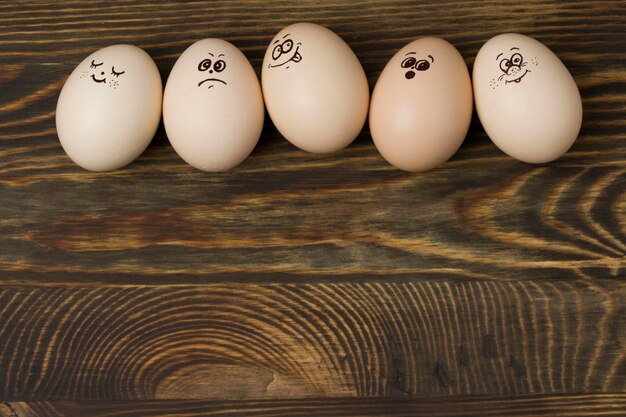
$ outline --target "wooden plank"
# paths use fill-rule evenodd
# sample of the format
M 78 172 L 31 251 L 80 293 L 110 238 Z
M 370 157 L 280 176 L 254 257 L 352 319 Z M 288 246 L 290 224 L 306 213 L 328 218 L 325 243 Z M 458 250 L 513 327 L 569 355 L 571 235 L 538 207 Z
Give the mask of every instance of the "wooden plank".
M 519 281 L 419 281 L 395 283 L 291 284 L 217 284 L 190 286 L 3 286 L 0 291 L 0 396 L 4 401 L 73 400 L 306 398 L 311 397 L 398 397 L 432 395 L 623 392 L 626 387 L 626 330 L 623 319 L 626 302 L 626 283 L 622 279 L 566 281 L 527 280 Z
M 140 415 L 145 417 L 240 416 L 258 417 L 283 416 L 339 416 L 343 417 L 380 416 L 425 416 L 432 417 L 441 416 L 460 417 L 483 416 L 488 415 L 492 417 L 529 416 L 578 417 L 617 416 L 626 414 L 626 394 L 616 394 L 545 395 L 500 397 L 459 397 L 407 399 L 383 399 L 295 400 L 212 402 L 190 401 L 168 401 L 72 402 L 18 403 L 4 404 L 5 414 L 0 402 L 0 417 L 119 417 Z
M 7 283 L 70 282 L 128 284 L 228 282 L 302 282 L 409 279 L 419 276 L 448 278 L 523 279 L 538 277 L 563 279 L 625 277 L 626 244 L 626 134 L 625 9 L 622 1 L 528 2 L 518 6 L 502 1 L 411 2 L 407 1 L 315 2 L 255 1 L 152 3 L 141 2 L 24 2 L 0 4 L 0 218 L 0 281 Z M 266 45 L 280 27 L 299 20 L 316 21 L 336 31 L 353 47 L 363 64 L 372 87 L 390 56 L 408 41 L 423 35 L 443 36 L 457 46 L 470 66 L 479 47 L 490 37 L 501 32 L 518 31 L 534 36 L 554 50 L 566 62 L 581 90 L 586 115 L 579 140 L 560 161 L 542 166 L 525 165 L 505 156 L 492 145 L 475 118 L 462 150 L 442 168 L 423 174 L 405 174 L 390 167 L 377 153 L 366 129 L 350 148 L 329 156 L 309 155 L 287 144 L 268 121 L 259 146 L 245 163 L 228 174 L 205 174 L 188 167 L 171 149 L 161 127 L 147 153 L 129 167 L 109 174 L 90 174 L 73 165 L 60 148 L 53 124 L 57 94 L 70 71 L 89 52 L 109 44 L 127 42 L 141 46 L 154 56 L 165 80 L 176 58 L 191 42 L 204 37 L 224 37 L 242 48 L 258 71 Z

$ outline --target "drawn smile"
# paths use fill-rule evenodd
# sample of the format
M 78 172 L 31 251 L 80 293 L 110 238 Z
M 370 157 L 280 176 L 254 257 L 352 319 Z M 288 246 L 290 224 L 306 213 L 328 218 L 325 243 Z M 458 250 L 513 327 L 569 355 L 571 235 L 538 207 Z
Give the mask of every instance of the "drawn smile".
M 293 56 L 288 60 L 282 63 L 273 65 L 271 64 L 268 66 L 271 68 L 279 67 L 287 64 L 290 62 L 298 63 L 302 60 L 302 56 L 299 52 L 299 46 L 297 46 Z
M 225 84 L 223 85 L 227 85 L 228 84 L 224 81 L 216 78 L 208 78 L 198 83 L 198 86 L 201 86 L 203 83 L 208 82 L 219 82 Z M 208 87 L 209 89 L 213 87 L 213 85 L 212 85 Z
M 531 72 L 530 70 L 526 70 L 521 76 L 513 80 L 505 80 L 505 84 L 511 83 L 516 82 L 514 83 L 519 83 L 522 79 L 523 78 L 525 77 L 527 73 Z
M 104 83 L 106 82 L 106 78 L 100 79 L 96 78 L 95 75 L 91 75 L 91 79 L 92 78 L 94 82 L 99 83 Z

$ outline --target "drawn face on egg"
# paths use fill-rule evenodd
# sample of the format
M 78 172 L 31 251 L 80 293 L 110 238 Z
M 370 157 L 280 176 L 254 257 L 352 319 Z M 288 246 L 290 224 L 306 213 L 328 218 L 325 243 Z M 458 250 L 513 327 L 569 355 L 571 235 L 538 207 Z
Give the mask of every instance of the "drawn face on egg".
M 272 62 L 268 64 L 268 68 L 284 67 L 285 69 L 289 69 L 292 64 L 296 64 L 302 61 L 302 57 L 299 51 L 302 42 L 295 43 L 291 38 L 291 34 L 286 34 L 280 39 L 278 39 L 272 43 Z
M 529 61 L 524 58 L 518 47 L 513 47 L 508 51 L 499 53 L 496 57 L 501 74 L 499 76 L 491 80 L 490 85 L 492 89 L 494 89 L 502 85 L 515 84 L 520 84 L 525 77 L 533 71 L 529 68 L 538 66 L 538 62 L 536 56 Z
M 222 79 L 220 75 L 227 67 L 224 54 L 218 54 L 217 56 L 212 53 L 208 53 L 208 57 L 200 61 L 197 68 L 199 72 L 204 75 L 208 75 L 208 77 L 203 79 L 198 83 L 198 87 L 210 89 L 217 86 L 227 85 L 227 82 Z
M 109 68 L 103 60 L 93 59 L 92 60 L 89 66 L 89 70 L 83 71 L 80 78 L 87 78 L 97 85 L 107 86 L 115 90 L 120 86 L 119 81 L 120 77 L 125 74 L 125 71 L 113 65 Z
M 416 52 L 408 52 L 402 62 L 401 67 L 406 70 L 405 74 L 405 78 L 409 80 L 413 79 L 416 75 L 416 71 L 426 71 L 430 68 L 432 63 L 434 63 L 434 59 L 432 55 L 427 55 L 427 59 L 418 59 Z

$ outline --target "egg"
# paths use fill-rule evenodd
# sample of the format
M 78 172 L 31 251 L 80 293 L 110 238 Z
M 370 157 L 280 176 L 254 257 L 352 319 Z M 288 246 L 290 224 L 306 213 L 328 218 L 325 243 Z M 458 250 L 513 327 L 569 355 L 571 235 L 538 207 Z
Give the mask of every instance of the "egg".
M 582 103 L 579 91 L 573 77 L 556 55 L 545 46 L 533 38 L 519 34 L 508 33 L 496 36 L 484 44 L 476 56 L 473 72 L 473 84 L 477 113 L 486 132 L 491 139 L 503 152 L 516 159 L 529 163 L 543 163 L 555 160 L 567 152 L 577 138 L 582 122 Z
M 262 92 L 257 76 L 250 63 L 242 52 L 232 44 L 224 40 L 212 38 L 200 40 L 189 46 L 177 60 L 168 78 L 164 94 L 163 115 L 165 129 L 171 145 L 181 158 L 191 165 L 203 171 L 216 172 L 229 170 L 238 165 L 247 158 L 257 144 L 263 127 L 264 117 L 264 108 Z
M 358 136 L 366 120 L 369 103 L 369 90 L 367 78 L 357 57 L 346 43 L 337 35 L 325 27 L 309 23 L 296 23 L 281 30 L 272 40 L 265 54 L 262 71 L 262 83 L 265 102 L 271 119 L 278 130 L 289 142 L 302 149 L 314 153 L 330 153 L 346 147 Z
M 63 149 L 75 163 L 85 169 L 93 171 L 110 171 L 124 166 L 136 159 L 148 146 L 158 127 L 161 115 L 162 95 L 162 85 L 159 72 L 154 62 L 148 54 L 141 49 L 131 45 L 113 45 L 94 52 L 79 64 L 66 81 L 61 91 L 56 107 L 56 129 Z
M 414 172 L 431 169 L 448 160 L 460 147 L 468 131 L 473 107 L 471 82 L 468 69 L 462 57 L 453 45 L 442 39 L 433 37 L 425 37 L 411 42 L 396 53 L 384 68 L 375 86 L 370 107 L 369 120 L 370 131 L 375 145 L 381 154 L 389 163 L 402 170 Z

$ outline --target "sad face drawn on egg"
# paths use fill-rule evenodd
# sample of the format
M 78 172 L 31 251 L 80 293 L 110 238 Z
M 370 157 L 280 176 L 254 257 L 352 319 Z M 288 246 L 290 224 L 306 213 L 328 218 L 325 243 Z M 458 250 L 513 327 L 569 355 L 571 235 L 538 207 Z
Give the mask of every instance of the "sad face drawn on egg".
M 218 59 L 225 56 L 224 54 L 217 55 L 218 60 L 214 62 L 210 59 L 205 59 L 201 61 L 198 65 L 198 71 L 203 72 L 208 71 L 209 74 L 218 74 L 222 72 L 226 69 L 226 62 L 222 59 Z M 205 84 L 209 87 L 206 89 L 211 89 L 220 83 L 227 86 L 227 82 L 221 79 L 214 76 L 204 79 L 198 83 L 198 88 Z M 214 59 L 215 59 L 215 55 L 211 53 L 207 53 Z
M 285 69 L 290 69 L 290 63 L 297 63 L 301 62 L 302 58 L 301 54 L 299 53 L 299 49 L 302 43 L 298 42 L 295 46 L 295 51 L 294 48 L 294 41 L 288 37 L 292 34 L 287 34 L 283 36 L 282 43 L 280 39 L 274 41 L 273 45 L 275 45 L 272 51 L 272 60 L 275 62 L 268 64 L 268 68 L 272 68 L 284 66 L 286 65 Z
M 532 72 L 528 67 L 531 64 L 538 67 L 538 62 L 536 57 L 526 62 L 518 47 L 512 47 L 509 52 L 510 56 L 505 56 L 504 52 L 497 55 L 496 60 L 502 73 L 498 77 L 491 80 L 490 84 L 493 90 L 500 85 L 503 80 L 505 85 L 510 84 L 519 84 L 528 74 Z
M 88 71 L 83 71 L 80 78 L 84 78 L 86 77 L 91 78 L 92 81 L 97 84 L 106 84 L 110 87 L 116 90 L 119 85 L 118 79 L 121 75 L 125 74 L 125 71 L 120 71 L 115 69 L 115 65 L 111 67 L 110 77 L 107 84 L 107 76 L 106 72 L 103 70 L 104 66 L 104 62 L 96 62 L 96 60 L 92 60 L 89 68 L 97 71 L 91 75 Z
M 409 55 L 416 55 L 416 52 L 409 52 L 405 55 L 408 56 L 402 61 L 401 66 L 404 69 L 409 69 L 405 74 L 405 78 L 409 80 L 414 78 L 416 74 L 416 71 L 425 71 L 429 69 L 434 60 L 433 56 L 427 55 L 431 62 L 426 59 L 419 59 Z

